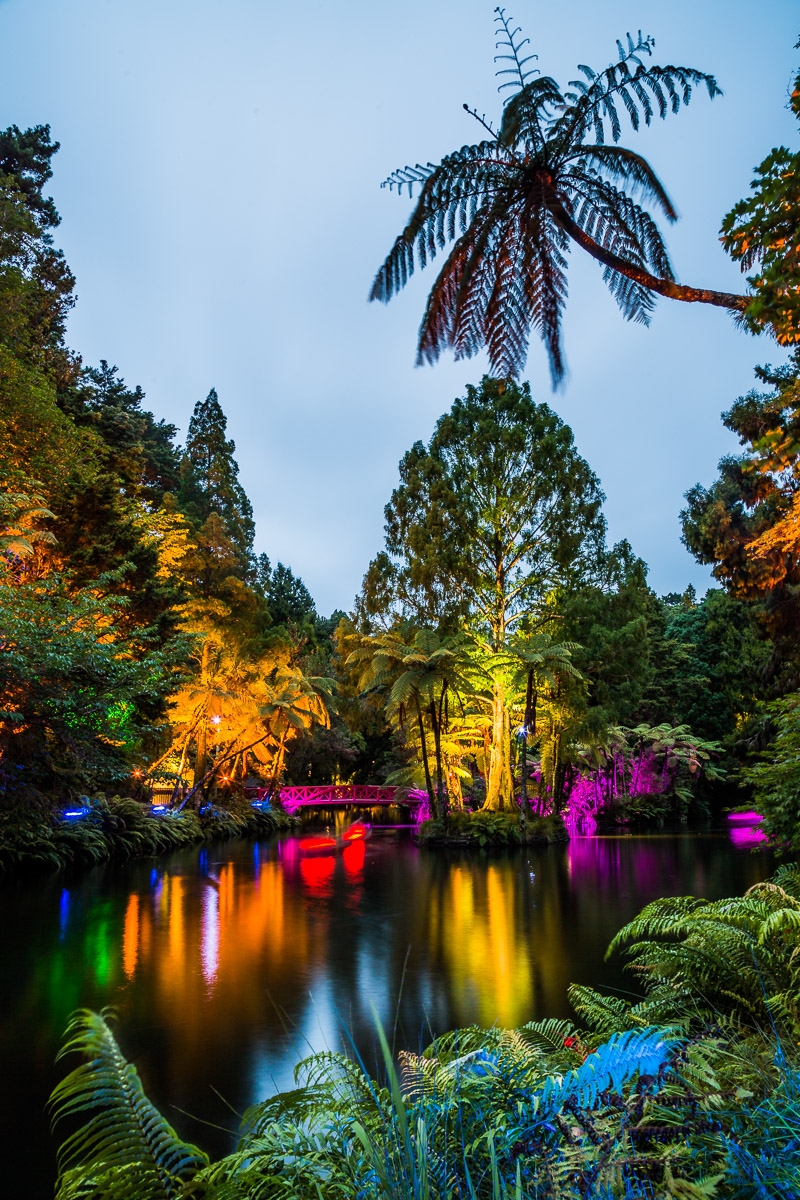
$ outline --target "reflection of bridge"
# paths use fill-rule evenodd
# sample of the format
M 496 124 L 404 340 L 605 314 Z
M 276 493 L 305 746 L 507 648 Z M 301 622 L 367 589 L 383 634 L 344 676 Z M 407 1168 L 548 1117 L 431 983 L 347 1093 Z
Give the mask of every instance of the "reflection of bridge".
M 280 802 L 289 813 L 304 807 L 316 807 L 321 808 L 350 805 L 375 806 L 401 805 L 416 808 L 426 801 L 426 794 L 394 786 L 352 784 L 318 785 L 281 787 Z M 250 794 L 253 802 L 259 804 L 268 798 L 269 788 L 254 789 Z

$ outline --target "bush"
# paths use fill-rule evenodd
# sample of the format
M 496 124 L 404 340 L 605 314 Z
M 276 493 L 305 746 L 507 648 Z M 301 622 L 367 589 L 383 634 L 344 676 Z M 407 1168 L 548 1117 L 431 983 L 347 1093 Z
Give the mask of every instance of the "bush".
M 456 809 L 449 814 L 446 827 L 443 818 L 421 822 L 417 836 L 420 845 L 451 844 L 488 848 L 519 845 L 524 843 L 552 842 L 565 840 L 568 836 L 560 816 L 541 817 L 535 816 L 527 818 L 524 836 L 520 826 L 519 812 L 502 812 L 482 811 L 471 813 Z
M 253 810 L 246 801 L 233 799 L 230 808 L 208 805 L 200 815 L 190 809 L 154 814 L 147 803 L 120 796 L 107 798 L 101 794 L 89 801 L 86 814 L 80 819 L 67 821 L 46 808 L 16 808 L 0 814 L 0 873 L 27 868 L 57 868 L 72 865 L 91 865 L 107 859 L 127 859 L 160 855 L 204 841 L 224 840 L 241 837 L 258 838 L 271 836 L 280 829 L 292 828 L 294 821 L 287 814 L 272 810 Z

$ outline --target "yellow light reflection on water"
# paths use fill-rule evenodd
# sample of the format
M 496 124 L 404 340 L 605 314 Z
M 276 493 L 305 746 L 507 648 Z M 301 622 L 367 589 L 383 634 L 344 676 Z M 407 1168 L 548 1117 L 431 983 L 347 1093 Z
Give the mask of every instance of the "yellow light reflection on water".
M 524 924 L 519 918 L 516 894 L 519 874 L 501 866 L 491 865 L 478 872 L 471 866 L 456 867 L 451 870 L 441 912 L 436 905 L 431 908 L 431 936 L 439 941 L 460 1022 L 487 1025 L 515 1026 L 530 1018 L 533 967 L 526 943 Z

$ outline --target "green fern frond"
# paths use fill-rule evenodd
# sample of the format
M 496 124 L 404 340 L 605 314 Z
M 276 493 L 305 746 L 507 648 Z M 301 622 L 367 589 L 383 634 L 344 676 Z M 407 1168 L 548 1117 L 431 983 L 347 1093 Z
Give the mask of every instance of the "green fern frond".
M 68 1200 L 89 1194 L 114 1196 L 116 1200 L 172 1200 L 209 1160 L 196 1146 L 183 1142 L 146 1097 L 136 1068 L 124 1058 L 108 1025 L 113 1010 L 105 1009 L 100 1014 L 84 1009 L 74 1012 L 66 1029 L 66 1041 L 56 1060 L 77 1052 L 86 1059 L 53 1089 L 49 1103 L 54 1124 L 75 1117 L 85 1122 L 62 1143 L 58 1157 L 57 1200 Z
M 578 1014 L 592 1028 L 602 1035 L 615 1031 L 632 1029 L 638 1026 L 643 1027 L 649 1023 L 645 1020 L 637 1019 L 629 1002 L 617 997 L 604 995 L 587 986 L 573 984 L 567 989 L 570 1002 Z

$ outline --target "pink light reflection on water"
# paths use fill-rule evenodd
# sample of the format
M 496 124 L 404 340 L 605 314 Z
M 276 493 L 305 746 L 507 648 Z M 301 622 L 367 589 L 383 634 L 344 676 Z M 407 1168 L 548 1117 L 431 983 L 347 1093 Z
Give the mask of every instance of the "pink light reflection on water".
M 763 844 L 767 840 L 767 836 L 759 826 L 763 819 L 763 815 L 754 810 L 728 813 L 728 821 L 732 823 L 729 828 L 730 842 L 739 849 L 750 849 Z
M 731 828 L 729 832 L 731 843 L 738 848 L 752 848 L 763 844 L 766 840 L 766 834 L 756 825 L 739 825 Z

